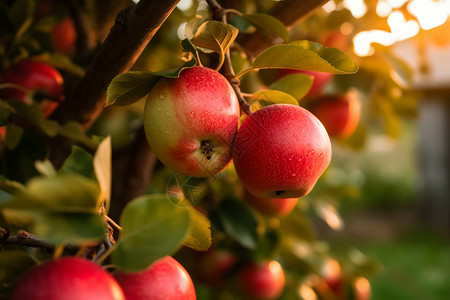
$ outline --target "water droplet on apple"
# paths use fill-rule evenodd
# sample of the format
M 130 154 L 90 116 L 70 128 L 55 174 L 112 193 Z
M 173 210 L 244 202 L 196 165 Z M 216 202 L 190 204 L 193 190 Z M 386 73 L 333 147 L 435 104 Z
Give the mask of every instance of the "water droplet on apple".
M 293 176 L 291 177 L 294 177 L 298 174 L 295 173 L 290 174 Z
M 166 112 L 166 115 L 169 116 L 170 115 L 169 112 Z
M 196 112 L 192 111 L 190 113 L 191 118 L 194 118 L 195 117 L 195 113 Z
M 319 157 L 321 158 L 325 155 L 323 153 L 320 153 Z
M 166 94 L 162 93 L 159 95 L 160 100 L 161 99 L 162 99 L 166 98 Z

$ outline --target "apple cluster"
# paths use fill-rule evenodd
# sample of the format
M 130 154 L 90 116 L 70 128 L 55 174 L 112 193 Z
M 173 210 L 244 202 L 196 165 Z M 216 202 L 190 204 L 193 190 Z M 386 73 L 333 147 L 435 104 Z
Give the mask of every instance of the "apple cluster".
M 250 202 L 261 201 L 261 206 L 266 206 L 266 212 L 274 212 L 285 213 L 295 205 L 296 198 L 304 196 L 311 191 L 319 177 L 327 167 L 331 158 L 331 144 L 327 132 L 319 120 L 311 113 L 302 107 L 285 104 L 275 104 L 260 109 L 246 117 L 240 126 L 239 104 L 235 92 L 226 78 L 214 70 L 204 67 L 193 67 L 182 71 L 178 78 L 161 78 L 147 97 L 144 113 L 144 123 L 146 135 L 150 146 L 161 162 L 174 171 L 196 177 L 212 176 L 223 170 L 232 160 L 238 176 L 251 198 Z
M 116 271 L 112 274 L 90 260 L 76 257 L 65 257 L 45 261 L 30 269 L 16 284 L 10 295 L 10 300 L 34 299 L 39 300 L 58 300 L 62 299 L 71 300 L 87 299 L 106 300 L 196 300 L 196 295 L 192 279 L 181 264 L 168 255 L 158 260 L 147 268 L 139 272 L 132 272 Z

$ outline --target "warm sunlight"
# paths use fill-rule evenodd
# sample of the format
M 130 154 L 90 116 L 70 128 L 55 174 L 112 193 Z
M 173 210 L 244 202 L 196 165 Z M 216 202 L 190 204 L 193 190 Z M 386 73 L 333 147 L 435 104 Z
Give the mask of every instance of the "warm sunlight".
M 420 30 L 429 30 L 445 23 L 450 13 L 450 0 L 380 0 L 377 2 L 376 11 L 377 15 L 383 18 L 387 18 L 390 31 L 374 30 L 362 31 L 355 35 L 353 39 L 355 53 L 360 56 L 367 56 L 373 54 L 372 43 L 378 43 L 385 46 L 389 46 L 397 42 L 411 38 L 418 34 Z M 357 18 L 363 15 L 361 1 L 357 0 L 349 0 L 345 2 L 352 15 Z M 412 16 L 417 20 L 406 19 L 404 14 L 400 8 L 406 7 L 408 13 Z

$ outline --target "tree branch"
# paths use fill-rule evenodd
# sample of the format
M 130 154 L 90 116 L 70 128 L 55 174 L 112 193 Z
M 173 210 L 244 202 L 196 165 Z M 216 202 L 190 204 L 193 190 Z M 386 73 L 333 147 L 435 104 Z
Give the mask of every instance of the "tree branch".
M 300 21 L 315 9 L 326 3 L 329 0 L 283 0 L 285 1 L 280 1 L 271 8 L 268 12 L 268 14 L 280 20 L 288 29 Z M 263 34 L 259 30 L 251 34 L 241 34 L 237 41 L 245 51 L 249 57 L 255 57 L 266 48 L 276 44 L 276 41 L 270 40 Z
M 16 235 L 10 235 L 9 230 L 5 228 L 0 228 L 0 244 L 14 244 L 21 245 L 29 247 L 35 247 L 42 248 L 50 250 L 54 250 L 55 246 L 45 241 L 41 238 L 35 235 L 30 233 L 23 230 L 19 231 Z M 72 244 L 66 244 L 64 248 L 65 252 L 75 254 L 80 248 Z
M 68 97 L 55 112 L 52 117 L 61 123 L 71 120 L 79 121 L 85 128 L 89 127 L 98 116 L 104 107 L 106 90 L 111 80 L 117 75 L 130 69 L 145 47 L 176 6 L 180 0 L 170 0 L 162 1 L 142 0 L 137 4 L 129 7 L 121 11 L 116 18 L 116 21 L 109 34 L 96 56 L 92 64 L 87 70 L 85 75 L 81 80 L 73 94 Z
M 121 212 L 127 203 L 137 197 L 146 193 L 150 184 L 153 170 L 157 161 L 155 154 L 151 151 L 145 135 L 145 131 L 143 125 L 136 130 L 136 138 L 130 149 L 127 152 L 128 155 L 125 162 L 125 166 L 120 164 L 121 173 L 113 172 L 115 174 L 121 176 L 114 177 L 115 183 L 113 181 L 114 192 L 115 196 L 112 202 L 115 205 L 111 207 L 110 215 L 113 219 L 118 220 Z

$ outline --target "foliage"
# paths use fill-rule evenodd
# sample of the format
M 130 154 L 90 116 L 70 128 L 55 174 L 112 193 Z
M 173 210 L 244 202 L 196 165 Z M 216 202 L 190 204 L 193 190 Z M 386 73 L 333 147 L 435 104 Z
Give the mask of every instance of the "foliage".
M 324 242 L 318 240 L 313 221 L 319 216 L 336 230 L 342 221 L 338 211 L 337 199 L 358 195 L 359 186 L 348 183 L 334 183 L 333 178 L 333 162 L 309 196 L 301 199 L 295 209 L 287 217 L 265 216 L 243 201 L 243 190 L 232 164 L 214 177 L 199 179 L 177 174 L 159 164 L 145 172 L 153 175 L 143 195 L 133 198 L 124 208 L 120 206 L 120 192 L 126 180 L 117 180 L 129 176 L 127 162 L 120 159 L 122 153 L 127 152 L 131 158 L 136 135 L 135 125 L 142 123 L 143 100 L 160 78 L 177 78 L 184 69 L 202 65 L 224 72 L 229 63 L 233 71 L 232 79 L 238 79 L 243 97 L 254 110 L 271 104 L 286 103 L 308 107 L 311 100 L 307 96 L 315 78 L 299 73 L 277 78 L 278 69 L 307 70 L 334 74 L 324 93 L 343 93 L 356 89 L 363 105 L 363 116 L 357 130 L 347 140 L 333 140 L 333 147 L 355 151 L 365 149 L 372 128 L 381 128 L 383 134 L 396 138 L 402 134 L 402 118 L 415 115 L 417 95 L 405 86 L 412 81 L 412 74 L 408 66 L 386 48 L 379 47 L 373 56 L 357 57 L 349 47 L 356 29 L 369 25 L 368 21 L 353 19 L 345 8 L 328 13 L 319 7 L 308 17 L 291 28 L 267 13 L 275 1 L 232 1 L 239 7 L 225 10 L 227 23 L 216 20 L 202 0 L 185 10 L 175 9 L 130 70 L 116 76 L 111 82 L 106 93 L 105 108 L 91 128 L 72 120 L 58 121 L 44 118 L 38 101 L 29 104 L 14 100 L 0 99 L 0 126 L 6 133 L 1 133 L 0 226 L 7 229 L 11 236 L 25 232 L 39 238 L 55 252 L 49 253 L 47 248 L 7 244 L 7 238 L 0 237 L 0 262 L 8 262 L 7 273 L 0 271 L 0 288 L 3 294 L 28 267 L 53 255 L 72 255 L 92 251 L 94 260 L 128 271 L 141 270 L 165 255 L 175 255 L 183 262 L 197 285 L 199 296 L 226 297 L 229 289 L 236 288 L 230 279 L 227 286 L 216 289 L 200 281 L 196 262 L 206 250 L 226 249 L 238 256 L 238 262 L 226 275 L 232 279 L 245 263 L 252 260 L 279 259 L 289 277 L 282 299 L 291 299 L 301 286 L 307 286 L 321 297 L 325 297 L 311 282 L 311 278 L 321 278 L 323 264 L 334 255 Z M 45 61 L 64 72 L 66 82 L 76 82 L 86 73 L 87 65 L 73 56 L 55 52 L 50 30 L 57 20 L 68 14 L 67 6 L 53 3 L 55 9 L 39 17 L 38 1 L 20 0 L 0 4 L 0 71 L 4 71 L 14 62 L 29 58 Z M 252 58 L 240 45 L 242 36 L 256 32 L 278 42 Z M 357 276 L 369 277 L 375 273 L 372 260 L 353 262 L 345 275 L 349 288 Z M 101 36 L 93 24 L 101 21 L 102 9 L 90 3 L 86 8 L 89 30 L 99 41 Z M 354 24 L 353 31 L 345 35 L 342 49 L 326 43 L 325 39 L 350 22 Z M 71 152 L 59 165 L 50 159 L 60 140 L 69 140 L 72 145 Z M 176 39 L 174 34 L 181 25 L 186 29 Z M 113 219 L 110 211 L 120 210 Z

